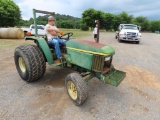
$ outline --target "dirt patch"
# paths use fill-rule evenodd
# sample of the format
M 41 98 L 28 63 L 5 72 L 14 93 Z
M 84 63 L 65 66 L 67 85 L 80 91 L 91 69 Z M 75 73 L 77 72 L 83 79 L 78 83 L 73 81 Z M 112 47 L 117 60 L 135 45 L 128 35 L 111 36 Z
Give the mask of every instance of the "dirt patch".
M 32 102 L 30 105 L 31 109 L 36 109 L 34 110 L 39 109 L 47 108 L 49 109 L 48 114 L 52 114 L 59 115 L 63 112 L 64 108 L 67 106 L 69 99 L 67 95 L 66 94 L 65 90 L 63 89 L 52 90 L 52 86 L 48 87 L 46 89 L 40 90 L 36 93 L 36 95 L 40 96 L 33 101 Z M 42 111 L 45 112 L 45 111 L 46 110 Z
M 135 112 L 136 111 L 138 113 L 144 113 L 149 112 L 149 109 L 146 107 L 140 104 L 135 104 L 130 107 L 131 112 Z
M 127 70 L 127 75 L 129 79 L 128 80 L 130 83 L 132 87 L 134 85 L 143 87 L 145 86 L 153 89 L 160 90 L 160 78 L 157 78 L 159 77 L 155 75 L 151 72 L 141 68 L 137 66 L 127 66 L 125 69 L 126 72 Z M 135 89 L 137 89 L 136 87 Z M 138 89 L 137 91 L 139 91 Z

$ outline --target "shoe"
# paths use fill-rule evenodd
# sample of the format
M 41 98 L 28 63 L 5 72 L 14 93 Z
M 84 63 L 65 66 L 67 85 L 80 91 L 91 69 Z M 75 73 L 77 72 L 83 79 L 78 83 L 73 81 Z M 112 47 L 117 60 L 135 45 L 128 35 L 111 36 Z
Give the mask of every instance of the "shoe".
M 64 60 L 64 58 L 62 57 L 59 58 L 60 63 L 62 63 Z

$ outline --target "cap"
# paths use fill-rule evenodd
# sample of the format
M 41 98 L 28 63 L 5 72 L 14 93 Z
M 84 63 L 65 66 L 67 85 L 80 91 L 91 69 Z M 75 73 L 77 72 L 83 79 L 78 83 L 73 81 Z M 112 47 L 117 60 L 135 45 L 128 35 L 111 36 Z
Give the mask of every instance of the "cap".
M 55 18 L 53 16 L 49 16 L 48 19 L 48 21 L 53 20 L 55 21 Z

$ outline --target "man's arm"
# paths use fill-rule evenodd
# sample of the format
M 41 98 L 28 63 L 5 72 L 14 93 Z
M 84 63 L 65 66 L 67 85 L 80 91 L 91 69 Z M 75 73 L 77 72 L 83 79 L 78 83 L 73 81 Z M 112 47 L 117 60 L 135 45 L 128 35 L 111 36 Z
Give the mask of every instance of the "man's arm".
M 53 27 L 48 27 L 47 30 L 49 32 L 54 31 L 58 33 L 61 31 L 56 27 L 55 26 Z
M 46 29 L 51 35 L 56 36 L 58 35 L 56 34 L 60 32 L 58 28 L 54 26 L 53 27 L 49 27 Z

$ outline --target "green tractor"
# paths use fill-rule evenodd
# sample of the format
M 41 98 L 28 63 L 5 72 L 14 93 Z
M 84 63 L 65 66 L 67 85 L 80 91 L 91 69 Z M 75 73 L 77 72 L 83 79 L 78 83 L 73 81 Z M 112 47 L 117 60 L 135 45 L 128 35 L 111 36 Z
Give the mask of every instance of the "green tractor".
M 61 36 L 62 38 L 67 40 L 66 45 L 67 46 L 61 46 L 61 51 L 64 56 L 64 57 L 63 61 L 61 61 L 57 62 L 57 59 L 55 55 L 55 50 L 47 44 L 46 40 L 44 38 L 37 35 L 36 13 L 52 14 L 54 14 L 50 12 L 37 10 L 33 9 L 34 20 L 35 30 L 35 36 L 31 36 L 25 37 L 25 40 L 32 40 L 35 42 L 35 46 L 34 44 L 23 45 L 16 48 L 14 54 L 14 58 L 16 67 L 19 74 L 22 79 L 28 82 L 31 82 L 39 80 L 45 73 L 46 69 L 46 62 L 50 65 L 54 66 L 54 67 L 58 66 L 70 68 L 74 69 L 76 72 L 68 74 L 65 79 L 65 84 L 68 95 L 75 105 L 82 105 L 86 100 L 88 96 L 87 85 L 88 81 L 92 79 L 94 77 L 96 77 L 105 83 L 107 83 L 117 87 L 124 78 L 126 74 L 126 73 L 122 71 L 116 70 L 112 64 L 112 60 L 114 53 L 115 55 L 115 50 L 110 46 L 106 46 L 106 45 L 89 41 L 81 40 L 76 40 L 69 38 L 74 34 L 70 33 L 67 33 Z

